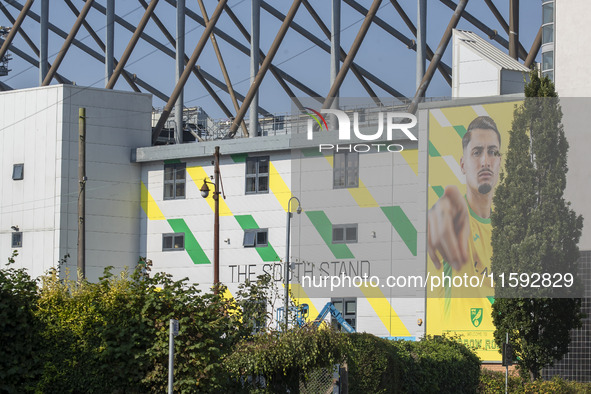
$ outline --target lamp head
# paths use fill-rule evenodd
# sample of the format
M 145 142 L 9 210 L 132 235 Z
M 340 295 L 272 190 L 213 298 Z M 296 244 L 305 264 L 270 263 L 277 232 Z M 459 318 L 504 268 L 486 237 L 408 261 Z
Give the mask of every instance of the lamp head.
M 19 231 L 19 227 L 17 226 L 11 226 L 11 228 L 12 230 L 17 232 Z
M 201 194 L 203 198 L 207 198 L 209 194 L 210 189 L 209 188 L 207 184 L 207 178 L 205 178 L 202 186 L 200 189 Z
M 301 214 L 302 210 L 301 206 L 299 204 L 297 209 L 297 211 L 296 209 L 297 214 Z

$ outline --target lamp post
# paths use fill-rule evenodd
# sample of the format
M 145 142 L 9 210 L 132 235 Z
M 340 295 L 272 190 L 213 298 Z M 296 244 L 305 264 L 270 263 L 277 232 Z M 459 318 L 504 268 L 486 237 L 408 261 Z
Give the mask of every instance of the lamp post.
M 214 272 L 213 276 L 214 288 L 214 292 L 217 294 L 219 279 L 219 210 L 220 180 L 219 157 L 220 155 L 219 150 L 219 146 L 216 146 L 214 156 L 214 183 L 210 182 L 206 177 L 200 190 L 203 198 L 207 198 L 210 190 L 207 183 L 214 185 L 214 191 L 212 197 L 214 201 Z
M 300 200 L 296 197 L 291 197 L 288 202 L 287 216 L 286 235 L 286 252 L 284 272 L 284 283 L 285 287 L 284 292 L 285 297 L 284 312 L 285 328 L 287 331 L 288 325 L 289 296 L 289 268 L 290 264 L 289 260 L 290 248 L 290 225 L 292 214 L 290 208 L 291 201 L 295 199 L 298 203 L 297 214 L 300 214 L 302 210 Z

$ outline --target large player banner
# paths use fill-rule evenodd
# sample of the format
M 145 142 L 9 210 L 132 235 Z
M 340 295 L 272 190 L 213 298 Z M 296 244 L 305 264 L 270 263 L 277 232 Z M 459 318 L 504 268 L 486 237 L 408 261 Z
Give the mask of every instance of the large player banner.
M 501 356 L 494 342 L 494 327 L 491 316 L 494 291 L 489 280 L 492 251 L 490 215 L 493 209 L 492 200 L 503 166 L 503 157 L 507 149 L 514 108 L 520 102 L 511 102 L 435 109 L 429 111 L 428 169 L 428 180 L 427 271 L 430 276 L 442 279 L 442 286 L 427 291 L 426 330 L 428 335 L 446 335 L 457 336 L 461 342 L 473 348 L 483 361 L 501 361 Z M 473 281 L 466 285 L 465 281 Z

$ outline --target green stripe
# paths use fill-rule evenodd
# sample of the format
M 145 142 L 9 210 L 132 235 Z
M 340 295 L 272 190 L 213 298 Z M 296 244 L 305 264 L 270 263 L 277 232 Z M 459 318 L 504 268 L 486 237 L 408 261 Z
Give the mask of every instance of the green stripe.
M 169 160 L 164 160 L 164 164 L 179 164 L 182 162 L 178 159 L 167 159 Z
M 444 189 L 442 186 L 432 186 L 432 190 L 436 193 L 439 198 L 441 198 L 443 195 L 445 190 Z
M 495 299 L 495 298 L 491 296 L 487 296 L 488 301 L 492 304 L 491 305 L 494 303 Z
M 460 137 L 461 138 L 463 138 L 467 131 L 465 127 L 462 125 L 458 125 L 460 126 L 453 126 L 453 127 L 457 133 Z
M 230 156 L 234 163 L 243 163 L 246 161 L 247 155 L 246 153 L 243 153 L 239 154 L 231 154 Z
M 393 206 L 391 207 L 383 207 L 381 208 L 384 213 L 408 248 L 413 255 L 413 256 L 417 256 L 417 231 L 400 206 Z
M 479 222 L 485 224 L 491 224 L 491 219 L 489 218 L 483 218 L 476 214 L 471 208 L 468 202 L 467 197 L 465 194 L 464 198 L 465 196 L 466 203 L 469 210 L 470 215 Z
M 255 247 L 256 251 L 264 262 L 271 262 L 280 261 L 279 257 L 272 246 L 270 242 L 268 242 L 267 246 L 261 247 Z M 243 230 L 257 229 L 260 228 L 256 222 L 252 215 L 234 215 L 235 218 Z
M 306 211 L 306 214 L 322 238 L 333 254 L 335 258 L 339 259 L 354 258 L 354 256 L 346 244 L 332 244 L 332 224 L 326 215 L 323 211 Z
M 430 157 L 439 157 L 441 156 L 437 149 L 435 147 L 429 139 L 428 144 L 428 153 Z
M 184 220 L 185 219 L 168 219 L 168 222 L 172 228 L 175 233 L 185 233 L 185 249 L 187 253 L 188 253 L 194 264 L 211 264 L 211 263 Z

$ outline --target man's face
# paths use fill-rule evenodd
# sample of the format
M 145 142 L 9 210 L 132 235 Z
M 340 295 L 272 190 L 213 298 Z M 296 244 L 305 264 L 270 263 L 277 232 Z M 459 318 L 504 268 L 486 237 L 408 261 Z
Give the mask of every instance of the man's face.
M 499 140 L 495 132 L 489 129 L 472 129 L 470 142 L 464 150 L 462 158 L 460 162 L 462 171 L 466 176 L 467 187 L 473 191 L 482 194 L 487 194 L 493 190 L 498 180 L 501 161 L 500 152 Z

